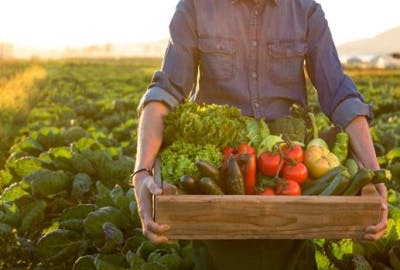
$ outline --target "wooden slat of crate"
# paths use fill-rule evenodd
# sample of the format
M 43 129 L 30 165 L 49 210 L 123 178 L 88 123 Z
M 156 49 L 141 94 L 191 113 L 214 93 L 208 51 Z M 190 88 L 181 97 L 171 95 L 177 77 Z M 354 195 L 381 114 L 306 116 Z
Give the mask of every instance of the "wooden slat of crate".
M 367 196 L 280 196 L 234 195 L 213 196 L 207 195 L 166 195 L 156 196 L 154 201 L 155 213 L 155 220 L 162 224 L 169 224 L 171 228 L 167 235 L 171 239 L 296 239 L 329 238 L 333 239 L 346 238 L 360 238 L 364 233 L 365 227 L 377 223 L 379 219 L 380 207 L 380 199 L 377 195 Z

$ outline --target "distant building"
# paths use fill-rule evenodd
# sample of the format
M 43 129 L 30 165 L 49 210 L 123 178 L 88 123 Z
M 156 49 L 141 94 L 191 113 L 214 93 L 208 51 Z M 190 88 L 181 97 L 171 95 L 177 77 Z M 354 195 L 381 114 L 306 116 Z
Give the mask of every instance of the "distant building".
M 383 56 L 376 56 L 373 60 L 372 58 L 371 63 L 372 67 L 376 68 L 385 69 L 390 69 L 399 68 L 400 66 L 400 61 L 399 59 L 394 57 L 391 55 Z
M 391 54 L 380 54 L 372 55 L 374 54 L 355 55 L 343 57 L 341 58 L 341 62 L 344 67 L 357 68 L 366 68 L 389 69 L 393 69 L 400 68 L 400 53 L 393 53 Z
M 359 65 L 363 63 L 361 62 L 363 62 L 361 58 L 356 56 L 352 56 L 354 57 L 350 57 L 347 61 L 347 64 L 350 65 Z
M 0 59 L 7 59 L 12 57 L 13 46 L 11 44 L 5 43 L 0 43 Z

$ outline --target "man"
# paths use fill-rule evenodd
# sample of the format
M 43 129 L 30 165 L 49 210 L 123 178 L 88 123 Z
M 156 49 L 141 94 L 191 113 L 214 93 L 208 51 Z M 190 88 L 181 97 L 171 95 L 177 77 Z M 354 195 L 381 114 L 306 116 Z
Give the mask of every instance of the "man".
M 369 131 L 368 120 L 372 118 L 371 106 L 366 104 L 350 78 L 343 73 L 326 19 L 320 5 L 312 0 L 181 0 L 178 5 L 170 25 L 171 38 L 164 59 L 161 71 L 155 73 L 151 85 L 141 100 L 137 156 L 133 180 L 136 187 L 136 196 L 144 233 L 152 242 L 159 243 L 169 241 L 163 234 L 169 229 L 168 224 L 157 224 L 151 218 L 151 194 L 162 193 L 149 172 L 162 143 L 163 117 L 175 106 L 189 96 L 197 102 L 229 104 L 240 108 L 244 114 L 268 121 L 289 113 L 292 103 L 306 104 L 306 89 L 303 68 L 305 62 L 308 75 L 316 89 L 322 110 L 334 124 L 344 127 L 350 136 L 352 150 L 363 166 L 373 169 L 379 168 Z M 197 269 L 312 269 L 316 267 L 313 250 L 307 241 L 283 240 L 251 240 L 238 241 L 195 241 L 195 259 Z M 382 198 L 382 213 L 380 222 L 366 228 L 365 240 L 376 240 L 384 234 L 387 220 L 386 187 L 379 183 L 376 187 Z

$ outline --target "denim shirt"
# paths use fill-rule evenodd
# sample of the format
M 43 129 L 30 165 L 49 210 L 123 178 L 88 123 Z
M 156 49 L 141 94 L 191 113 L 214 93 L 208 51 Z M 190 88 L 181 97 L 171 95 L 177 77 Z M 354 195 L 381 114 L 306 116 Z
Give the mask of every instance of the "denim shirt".
M 199 103 L 229 104 L 240 108 L 245 115 L 272 120 L 280 116 L 289 114 L 291 105 L 295 103 L 305 106 L 307 102 L 305 70 L 317 91 L 321 110 L 337 125 L 346 126 L 356 115 L 363 115 L 372 118 L 372 107 L 364 102 L 363 98 L 350 78 L 343 72 L 331 34 L 321 6 L 313 0 L 180 0 L 170 24 L 170 39 L 160 71 L 156 71 L 150 84 L 139 105 L 139 110 L 149 101 L 161 101 L 172 108 L 189 97 Z

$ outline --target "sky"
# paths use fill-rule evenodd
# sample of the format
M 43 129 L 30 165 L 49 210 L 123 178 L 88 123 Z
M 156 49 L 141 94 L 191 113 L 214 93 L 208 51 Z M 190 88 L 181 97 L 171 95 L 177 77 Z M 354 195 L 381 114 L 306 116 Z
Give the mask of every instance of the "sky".
M 0 0 L 0 42 L 9 42 L 21 46 L 27 46 L 42 49 L 60 49 L 68 47 L 77 47 L 109 43 L 144 42 L 160 41 L 168 38 L 168 25 L 176 6 L 178 0 Z M 337 45 L 358 39 L 372 37 L 389 29 L 400 26 L 400 0 L 315 0 L 322 5 L 329 23 L 333 37 Z

